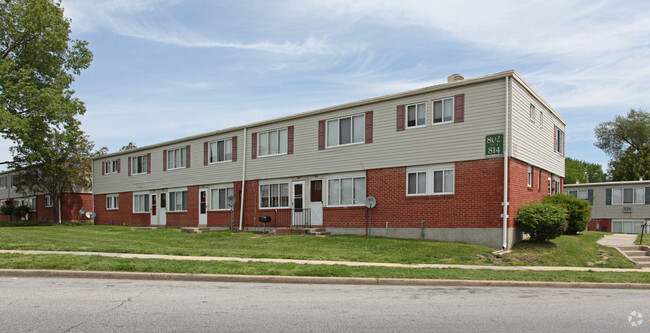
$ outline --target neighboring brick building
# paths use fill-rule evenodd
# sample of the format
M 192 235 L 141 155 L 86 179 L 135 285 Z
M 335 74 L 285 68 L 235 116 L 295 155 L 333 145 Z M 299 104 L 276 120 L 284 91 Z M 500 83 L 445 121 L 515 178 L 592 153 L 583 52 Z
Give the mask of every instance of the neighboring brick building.
M 587 200 L 592 204 L 592 218 L 588 226 L 588 230 L 595 231 L 633 233 L 641 233 L 641 228 L 643 223 L 650 223 L 650 181 L 638 180 L 640 181 L 630 181 L 608 182 L 577 184 L 567 184 L 565 188 L 565 193 Z M 645 232 L 650 234 L 650 230 L 646 229 Z
M 550 192 L 561 192 L 564 173 L 564 120 L 513 71 L 464 80 L 461 75 L 451 75 L 448 83 L 401 93 L 379 97 L 161 143 L 96 158 L 93 162 L 94 204 L 97 215 L 95 224 L 230 227 L 253 229 L 265 227 L 257 219 L 264 214 L 271 217 L 270 227 L 318 225 L 333 233 L 433 239 L 481 244 L 497 248 L 512 246 L 520 237 L 514 219 L 518 208 L 529 201 L 541 199 Z M 363 205 L 367 196 L 376 197 L 377 205 L 371 212 Z M 236 199 L 231 211 L 227 200 L 231 195 Z
M 10 203 L 16 206 L 24 205 L 29 207 L 30 210 L 26 219 L 34 221 L 58 221 L 56 211 L 54 207 L 55 203 L 51 196 L 42 194 L 27 193 L 17 192 L 14 185 L 16 174 L 12 171 L 0 172 L 0 205 Z M 61 199 L 61 221 L 82 221 L 84 219 L 79 212 L 82 207 L 91 212 L 92 206 L 92 194 L 88 191 L 81 191 L 74 193 L 65 193 Z M 0 215 L 0 221 L 8 221 L 11 217 L 4 215 Z M 16 220 L 15 216 L 10 219 Z

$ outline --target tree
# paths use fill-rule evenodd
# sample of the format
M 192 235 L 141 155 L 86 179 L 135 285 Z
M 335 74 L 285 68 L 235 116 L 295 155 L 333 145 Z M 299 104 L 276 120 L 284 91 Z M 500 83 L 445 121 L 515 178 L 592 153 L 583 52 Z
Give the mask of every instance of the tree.
M 78 124 L 75 120 L 75 116 L 85 114 L 85 107 L 83 102 L 73 96 L 75 92 L 69 88 L 75 76 L 79 75 L 81 70 L 89 66 L 93 56 L 85 41 L 70 39 L 70 19 L 63 17 L 63 10 L 59 0 L 1 0 L 0 5 L 0 136 L 15 143 L 18 147 L 24 144 L 33 145 L 51 137 L 56 130 Z M 21 155 L 28 162 L 39 160 L 41 156 Z
M 43 143 L 31 145 L 27 143 L 12 148 L 15 157 L 19 157 L 10 164 L 17 174 L 17 191 L 28 193 L 42 193 L 51 195 L 54 200 L 54 207 L 58 222 L 61 222 L 60 202 L 63 194 L 91 188 L 91 157 L 106 153 L 106 147 L 93 153 L 94 143 L 79 129 L 78 124 L 74 123 L 62 130 L 52 132 Z M 39 156 L 39 160 L 34 160 L 33 156 Z
M 646 144 L 650 143 L 650 113 L 640 110 L 631 109 L 628 113 L 626 117 L 620 116 L 616 116 L 614 120 L 602 123 L 595 128 L 595 132 L 597 141 L 595 145 L 616 160 L 625 152 L 630 148 L 634 151 L 638 151 Z
M 564 209 L 567 213 L 566 217 L 567 223 L 567 228 L 565 232 L 566 234 L 575 235 L 579 232 L 585 230 L 590 220 L 591 220 L 592 208 L 588 201 L 565 194 L 553 194 L 555 195 L 545 197 L 542 202 L 556 205 Z
M 567 157 L 565 160 L 565 184 L 574 184 L 578 182 L 582 183 L 595 182 L 603 182 L 607 180 L 606 174 L 602 169 L 601 165 L 587 162 Z
M 641 178 L 648 180 L 650 179 L 650 144 L 645 144 L 637 151 L 631 146 L 626 149 L 624 153 L 619 156 L 618 160 L 611 161 L 609 165 L 612 178 L 613 181 L 626 181 L 637 180 Z
M 137 145 L 133 142 L 129 142 L 127 145 L 123 146 L 118 150 L 120 151 L 124 151 L 137 148 Z

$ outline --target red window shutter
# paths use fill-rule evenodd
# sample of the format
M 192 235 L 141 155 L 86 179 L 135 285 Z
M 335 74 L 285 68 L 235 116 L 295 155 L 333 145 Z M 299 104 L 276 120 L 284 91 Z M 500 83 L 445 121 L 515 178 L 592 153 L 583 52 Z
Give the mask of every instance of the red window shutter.
M 318 127 L 318 149 L 321 150 L 325 149 L 325 120 L 319 120 Z
M 130 157 L 128 157 L 128 176 L 132 176 L 131 175 L 132 170 L 131 163 L 132 158 Z
M 251 153 L 252 159 L 256 159 L 257 157 L 257 133 L 252 133 L 252 149 Z
M 405 105 L 398 105 L 396 111 L 396 118 L 397 116 L 396 123 L 396 130 L 399 131 L 403 131 L 405 128 Z
M 373 142 L 373 111 L 371 110 L 372 111 L 367 111 L 365 114 L 365 143 L 368 144 Z
M 102 175 L 105 175 L 105 163 L 107 162 L 102 162 Z
M 117 173 L 120 173 L 121 171 L 121 159 L 117 159 Z
M 557 126 L 554 125 L 554 146 L 553 148 L 555 153 L 557 150 Z
M 232 137 L 232 161 L 235 162 L 237 161 L 237 148 L 238 150 L 237 143 L 237 136 L 233 136 L 235 137 Z
M 166 171 L 167 169 L 167 150 L 163 150 L 163 171 Z
M 204 166 L 207 165 L 208 165 L 208 147 L 209 143 L 208 142 L 204 142 Z
M 464 122 L 464 104 L 465 100 L 464 98 L 464 94 L 459 94 L 454 96 L 454 122 L 456 123 L 460 122 Z
M 151 153 L 148 153 L 147 156 L 147 173 L 150 174 L 151 172 Z
M 186 168 L 190 168 L 190 145 L 187 145 L 186 148 Z
M 288 143 L 287 154 L 293 154 L 294 152 L 294 126 L 289 126 L 287 132 L 288 132 L 287 137 L 288 135 Z

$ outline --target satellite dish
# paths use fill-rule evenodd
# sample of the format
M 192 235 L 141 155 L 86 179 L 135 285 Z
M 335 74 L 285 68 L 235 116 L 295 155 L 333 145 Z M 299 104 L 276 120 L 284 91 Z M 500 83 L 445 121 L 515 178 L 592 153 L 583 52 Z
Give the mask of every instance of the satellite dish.
M 375 207 L 377 202 L 376 201 L 375 197 L 371 196 L 368 196 L 365 201 L 365 205 L 366 207 L 371 209 Z
M 81 208 L 79 212 L 82 216 L 83 215 L 85 214 L 87 210 L 85 208 Z
M 86 212 L 86 214 L 85 214 L 87 218 L 92 219 L 96 216 L 96 213 L 94 212 Z
M 228 196 L 227 203 L 229 207 L 233 207 L 235 203 L 236 200 L 234 196 L 230 195 L 232 196 Z

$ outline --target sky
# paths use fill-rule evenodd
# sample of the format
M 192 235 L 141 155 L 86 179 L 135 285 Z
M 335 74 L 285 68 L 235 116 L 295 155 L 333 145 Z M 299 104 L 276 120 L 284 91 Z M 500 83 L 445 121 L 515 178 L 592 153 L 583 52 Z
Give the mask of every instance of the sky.
M 97 147 L 107 146 L 112 153 L 132 141 L 141 146 L 368 98 L 444 83 L 448 75 L 459 73 L 468 78 L 514 69 L 566 120 L 566 156 L 606 165 L 610 158 L 595 146 L 594 126 L 628 112 L 630 108 L 650 110 L 650 1 L 582 1 L 560 0 L 527 1 L 327 0 L 247 1 L 233 0 L 62 0 L 65 16 L 71 19 L 72 38 L 86 40 L 95 56 L 91 66 L 77 77 L 72 87 L 88 109 L 81 119 L 83 128 Z M 10 142 L 0 140 L 0 160 L 10 159 Z

